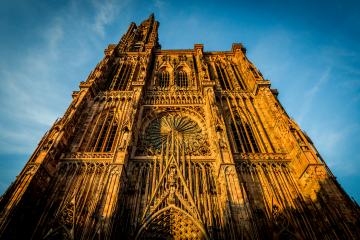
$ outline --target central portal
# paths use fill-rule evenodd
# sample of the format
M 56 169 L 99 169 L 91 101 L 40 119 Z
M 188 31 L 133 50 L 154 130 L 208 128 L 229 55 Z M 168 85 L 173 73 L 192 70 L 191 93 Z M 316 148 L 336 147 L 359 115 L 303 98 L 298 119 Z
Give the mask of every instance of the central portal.
M 127 168 L 129 177 L 125 193 L 126 199 L 122 208 L 124 225 L 129 227 L 121 228 L 125 233 L 130 231 L 135 239 L 208 239 L 208 228 L 214 225 L 218 220 L 219 209 L 212 163 L 209 141 L 202 122 L 195 117 L 181 112 L 169 112 L 158 113 L 147 119 L 140 130 L 135 157 L 131 159 Z
M 206 239 L 206 235 L 204 230 L 199 223 L 192 219 L 192 217 L 182 210 L 175 207 L 170 206 L 166 208 L 161 210 L 155 214 L 153 216 L 140 230 L 138 234 L 137 239 L 162 239 L 166 240 L 175 239 Z

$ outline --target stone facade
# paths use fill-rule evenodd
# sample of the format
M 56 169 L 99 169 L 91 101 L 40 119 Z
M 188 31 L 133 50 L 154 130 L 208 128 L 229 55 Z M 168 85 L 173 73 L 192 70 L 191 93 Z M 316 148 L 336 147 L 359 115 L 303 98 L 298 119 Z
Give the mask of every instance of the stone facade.
M 118 44 L 109 45 L 102 60 L 91 73 L 86 81 L 80 83 L 80 90 L 73 93 L 73 100 L 65 113 L 44 136 L 23 170 L 0 200 L 0 239 L 358 239 L 360 235 L 360 213 L 358 205 L 352 201 L 339 185 L 309 138 L 286 113 L 277 99 L 277 92 L 246 57 L 246 49 L 240 44 L 233 44 L 231 51 L 217 52 L 204 52 L 202 44 L 195 44 L 193 49 L 177 50 L 162 50 L 158 42 L 158 23 L 152 15 L 138 26 L 133 22 Z

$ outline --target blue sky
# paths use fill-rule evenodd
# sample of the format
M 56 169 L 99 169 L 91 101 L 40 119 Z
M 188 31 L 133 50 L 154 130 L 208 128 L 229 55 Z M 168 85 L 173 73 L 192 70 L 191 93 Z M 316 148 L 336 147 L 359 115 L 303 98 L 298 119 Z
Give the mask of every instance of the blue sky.
M 205 50 L 230 50 L 232 42 L 242 42 L 248 50 L 248 56 L 267 79 L 272 80 L 272 86 L 280 91 L 279 99 L 288 113 L 311 138 L 341 184 L 350 195 L 360 202 L 360 101 L 360 19 L 357 15 L 360 3 L 355 1 L 179 1 L 100 1 L 21 1 L 14 0 L 0 2 L 0 107 L 0 194 L 6 189 L 23 167 L 42 136 L 57 118 L 61 116 L 70 102 L 72 91 L 78 89 L 79 82 L 83 81 L 103 56 L 103 51 L 109 43 L 117 43 L 131 21 L 139 23 L 153 12 L 160 23 L 159 39 L 163 49 L 191 49 L 195 43 L 203 43 Z

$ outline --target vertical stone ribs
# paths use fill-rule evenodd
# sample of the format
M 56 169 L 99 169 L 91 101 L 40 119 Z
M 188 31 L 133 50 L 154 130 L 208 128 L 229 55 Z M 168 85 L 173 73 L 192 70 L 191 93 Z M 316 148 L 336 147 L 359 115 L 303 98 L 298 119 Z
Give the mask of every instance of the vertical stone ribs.
M 149 141 L 148 147 L 152 148 L 156 157 L 151 161 L 132 161 L 129 166 L 130 176 L 126 197 L 125 204 L 130 216 L 124 220 L 128 220 L 127 226 L 133 224 L 133 229 L 129 228 L 123 229 L 129 231 L 126 235 L 132 235 L 140 239 L 144 234 L 149 236 L 158 234 L 163 231 L 159 229 L 153 229 L 159 219 L 159 215 L 171 212 L 168 218 L 174 220 L 169 223 L 165 221 L 161 224 L 170 225 L 166 228 L 172 229 L 175 235 L 178 235 L 177 231 L 188 231 L 189 236 L 195 235 L 195 238 L 201 232 L 202 238 L 206 238 L 207 234 L 206 226 L 210 229 L 218 224 L 214 223 L 220 220 L 217 214 L 218 206 L 216 199 L 216 188 L 213 176 L 212 164 L 204 162 L 195 162 L 190 159 L 190 153 L 196 151 L 193 138 L 200 135 L 201 130 L 197 124 L 188 118 L 170 114 L 161 117 L 150 122 L 145 131 Z M 188 229 L 182 229 L 177 225 L 180 217 L 187 221 Z M 198 227 L 192 229 L 193 225 Z
M 42 217 L 37 226 L 37 230 L 33 236 L 34 239 L 91 239 L 95 234 L 96 225 L 103 217 L 104 194 L 108 186 L 110 165 L 104 163 L 70 162 L 64 162 L 59 165 L 58 173 L 54 179 L 49 190 L 49 200 L 46 207 L 47 211 L 43 213 Z
M 145 51 L 147 45 L 149 47 L 160 48 L 158 41 L 158 33 L 157 31 L 159 24 L 154 18 L 153 13 L 148 19 L 144 21 L 137 27 L 135 23 L 132 23 L 129 27 L 127 32 L 121 39 L 119 44 L 119 48 L 120 52 L 141 52 Z
M 270 84 L 247 58 L 245 48 L 240 44 L 233 44 L 231 51 L 205 52 L 203 44 L 195 44 L 193 49 L 161 50 L 158 41 L 158 23 L 152 15 L 138 26 L 133 22 L 118 44 L 110 44 L 104 52 L 105 56 L 74 93 L 72 102 L 62 118 L 58 119 L 41 141 L 21 173 L 0 200 L 0 239 L 246 239 L 358 239 L 360 235 L 360 209 L 342 189 L 309 138 L 286 113 L 277 98 L 276 91 L 270 89 Z
M 162 211 L 168 211 L 165 209 L 173 209 L 170 211 L 180 212 L 192 220 L 191 225 L 197 225 L 205 233 L 204 225 L 209 229 L 218 226 L 221 222 L 219 214 L 215 181 L 211 164 L 187 160 L 178 162 L 175 158 L 170 157 L 167 162 L 162 163 L 160 159 L 146 162 L 134 161 L 129 166 L 129 172 L 132 176 L 129 180 L 123 206 L 127 213 L 123 213 L 126 217 L 122 219 L 123 223 L 126 227 L 121 230 L 126 235 L 139 234 L 141 237 L 141 232 L 149 229 L 154 223 Z

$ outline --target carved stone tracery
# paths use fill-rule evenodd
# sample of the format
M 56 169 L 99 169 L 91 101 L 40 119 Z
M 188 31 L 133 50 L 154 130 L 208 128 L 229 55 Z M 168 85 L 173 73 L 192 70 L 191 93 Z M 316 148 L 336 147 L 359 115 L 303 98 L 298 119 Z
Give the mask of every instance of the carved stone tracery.
M 195 44 L 194 49 L 162 50 L 158 42 L 158 23 L 152 15 L 138 26 L 133 22 L 118 44 L 111 44 L 105 51 L 105 56 L 74 93 L 72 102 L 64 114 L 44 136 L 24 169 L 0 200 L 0 238 L 9 239 L 238 239 L 357 239 L 359 235 L 359 209 L 341 188 L 309 138 L 287 114 L 276 97 L 276 91 L 270 89 L 270 84 L 247 58 L 245 48 L 240 44 L 234 44 L 231 51 L 205 52 L 203 44 Z M 164 79 L 160 81 L 161 73 L 167 72 Z
M 203 156 L 207 156 L 211 154 L 206 137 L 202 132 L 202 129 L 193 121 L 189 118 L 178 115 L 165 115 L 155 119 L 147 126 L 141 139 L 140 147 L 138 149 L 138 154 L 151 156 L 154 155 L 159 155 L 170 141 L 176 141 L 184 155 Z
M 205 230 L 194 221 L 191 216 L 179 209 L 173 207 L 169 207 L 164 209 L 155 215 L 148 222 L 138 233 L 137 239 L 191 239 L 198 240 L 207 239 L 206 235 Z

